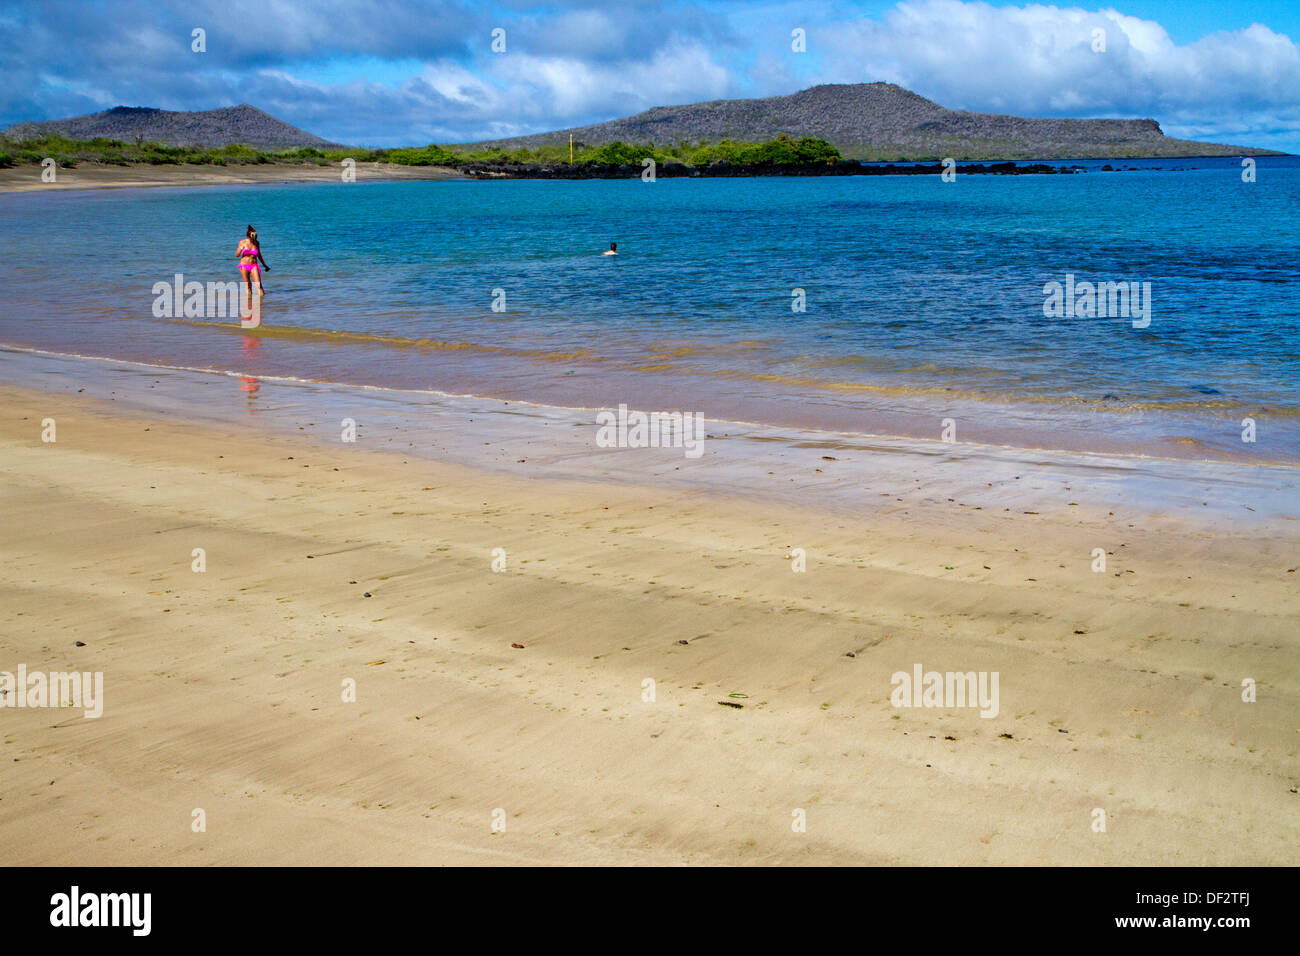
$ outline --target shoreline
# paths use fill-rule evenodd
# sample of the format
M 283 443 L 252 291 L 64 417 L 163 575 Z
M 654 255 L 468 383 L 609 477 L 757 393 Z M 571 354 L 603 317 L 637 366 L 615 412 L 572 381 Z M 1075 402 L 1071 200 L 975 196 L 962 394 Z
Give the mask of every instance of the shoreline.
M 122 167 L 85 162 L 71 169 L 59 168 L 55 183 L 42 182 L 40 166 L 17 166 L 0 170 L 0 192 L 31 192 L 51 187 L 53 191 L 92 189 L 186 187 L 225 185 L 254 185 L 331 182 L 340 180 L 341 167 L 298 163 L 225 166 L 188 164 L 156 165 L 133 163 Z M 356 182 L 538 180 L 572 181 L 637 178 L 643 173 L 640 166 L 555 167 L 542 164 L 509 164 L 477 163 L 459 167 L 423 166 L 367 162 L 356 164 Z M 679 167 L 669 164 L 658 169 L 660 178 L 731 178 L 783 176 L 821 176 L 938 175 L 944 170 L 940 164 L 908 163 L 863 163 L 844 161 L 831 168 L 824 165 L 772 166 Z M 1078 172 L 1069 166 L 1045 164 L 1028 167 L 1009 161 L 998 163 L 971 162 L 962 166 L 962 172 L 971 175 L 1063 175 Z
M 358 448 L 316 435 L 196 419 L 168 404 L 153 412 L 74 392 L 1 389 L 0 446 L 8 511 L 0 670 L 72 668 L 105 673 L 104 717 L 96 720 L 30 709 L 5 711 L 11 787 L 0 807 L 0 832 L 13 864 L 471 863 L 1288 865 L 1295 863 L 1300 689 L 1294 669 L 1296 528 L 1191 527 L 1148 500 L 1144 518 L 1082 509 L 1033 515 L 962 511 L 942 499 L 957 474 L 975 484 L 980 465 L 966 461 L 923 496 L 841 510 L 816 493 L 781 502 L 750 496 L 719 471 L 695 488 L 665 483 L 675 464 L 620 450 L 626 471 L 558 479 L 546 470 L 467 467 L 449 451 L 429 460 L 377 435 Z M 924 668 L 1000 673 L 1000 712 L 891 707 L 891 673 Z M 557 438 L 535 435 L 537 455 L 567 456 Z M 1259 703 L 1240 702 L 1242 675 L 1260 682 Z M 1112 563 L 1102 575 L 1088 568 L 1099 543 Z M 482 464 L 493 456 L 477 432 L 466 436 Z M 791 833 L 791 808 L 806 810 L 807 833 Z M 42 419 L 57 420 L 57 442 L 41 442 Z M 794 547 L 807 550 L 807 571 L 791 574 Z M 355 680 L 356 704 L 340 701 L 340 681 Z M 190 830 L 192 809 L 207 813 L 206 833 Z M 205 549 L 206 572 L 194 574 L 192 549 Z M 1095 808 L 1107 812 L 1107 833 L 1092 830 Z M 489 828 L 500 808 L 507 832 Z
M 1025 399 L 1028 406 L 1057 412 L 1058 419 L 1044 418 L 1036 429 L 1022 424 L 1016 430 L 980 428 L 973 434 L 965 428 L 962 442 L 936 442 L 931 424 L 949 419 L 977 423 L 987 410 L 1000 408 L 1008 415 L 1021 406 L 992 397 L 960 396 L 930 388 L 907 394 L 896 386 L 880 385 L 879 390 L 893 395 L 892 404 L 875 409 L 864 407 L 823 408 L 817 420 L 795 420 L 764 400 L 753 399 L 739 406 L 722 391 L 703 404 L 715 410 L 707 419 L 720 425 L 791 431 L 834 438 L 894 441 L 943 446 L 954 444 L 1045 456 L 1094 456 L 1126 460 L 1178 462 L 1189 466 L 1218 464 L 1291 470 L 1300 469 L 1300 460 L 1266 456 L 1252 446 L 1250 455 L 1236 449 L 1176 436 L 1198 417 L 1192 410 L 1166 410 L 1162 433 L 1120 441 L 1113 429 L 1107 433 L 1110 446 L 1090 443 L 1089 416 L 1120 416 L 1104 419 L 1120 426 L 1128 415 L 1151 414 L 1152 408 L 1111 407 L 1061 400 Z M 231 378 L 252 377 L 259 381 L 392 395 L 396 399 L 417 402 L 424 398 L 476 401 L 492 407 L 515 405 L 573 413 L 592 413 L 607 406 L 582 400 L 593 396 L 573 379 L 566 379 L 567 391 L 555 385 L 525 395 L 516 390 L 505 394 L 390 383 L 386 381 L 343 381 L 262 371 L 253 376 L 248 370 L 196 366 L 163 361 L 62 351 L 24 344 L 0 342 L 0 352 L 28 365 L 28 374 L 41 375 L 40 362 L 118 364 L 151 371 Z M 627 404 L 645 411 L 680 408 L 673 382 L 681 379 L 662 373 L 645 381 L 634 374 L 625 374 L 615 392 L 642 398 Z M 255 341 L 265 337 L 301 337 L 305 331 L 295 326 L 267 326 L 249 331 L 218 323 L 190 323 L 202 328 Z M 371 341 L 375 336 L 353 333 L 326 334 L 305 330 L 335 346 L 351 339 Z M 1070 445 L 1033 442 L 1034 436 L 1062 436 L 1064 428 L 1076 440 Z M 470 346 L 458 343 L 431 343 L 460 356 Z M 852 427 L 859 421 L 870 427 Z
M 1293 462 L 1190 458 L 960 441 L 709 418 L 702 459 L 684 461 L 681 449 L 651 449 L 657 464 L 656 479 L 695 488 L 731 486 L 766 499 L 795 502 L 810 478 L 827 503 L 849 510 L 869 503 L 880 487 L 921 489 L 931 480 L 919 477 L 937 466 L 956 476 L 967 470 L 960 507 L 1006 509 L 1019 503 L 1037 509 L 1069 507 L 1141 514 L 1141 501 L 1161 496 L 1178 506 L 1183 519 L 1202 525 L 1300 520 L 1300 467 Z M 330 416 L 384 429 L 387 444 L 404 435 L 413 458 L 446 457 L 468 467 L 500 468 L 533 460 L 546 477 L 572 477 L 588 472 L 626 483 L 638 479 L 617 454 L 593 446 L 598 407 L 422 389 L 406 389 L 241 373 L 0 346 L 0 365 L 8 360 L 7 385 L 51 392 L 71 389 L 112 400 L 137 413 L 180 414 L 221 427 L 244 420 L 263 430 L 321 438 L 330 432 L 320 421 Z M 479 431 L 499 453 L 488 457 L 464 435 Z M 1070 474 L 1092 474 L 1102 488 L 1074 488 Z M 871 461 L 871 481 L 859 486 L 852 469 Z M 770 471 L 768 458 L 780 462 L 781 473 Z M 1218 486 L 1219 498 L 1204 492 Z
M 53 192 L 86 189 L 143 188 L 338 182 L 341 177 L 341 167 L 309 164 L 263 164 L 236 166 L 131 164 L 125 167 L 83 163 L 72 169 L 58 168 L 55 183 L 43 183 L 41 166 L 16 166 L 0 170 L 0 192 L 33 192 L 43 190 Z M 445 167 L 422 167 L 363 162 L 356 164 L 356 183 L 425 180 L 467 180 L 471 178 Z
M 62 191 L 84 189 L 308 183 L 339 181 L 342 167 L 304 163 L 274 163 L 219 166 L 208 164 L 147 164 L 107 165 L 86 161 L 73 168 L 58 168 L 55 183 L 43 183 L 41 166 L 21 165 L 0 169 L 0 192 Z M 481 161 L 461 167 L 421 166 L 373 162 L 356 163 L 356 182 L 426 181 L 545 180 L 569 181 L 638 178 L 644 170 L 639 166 L 568 167 L 551 164 L 499 164 Z M 810 176 L 859 176 L 940 175 L 945 167 L 936 160 L 844 160 L 832 165 L 810 164 L 791 166 L 746 166 L 692 167 L 669 164 L 658 167 L 657 176 L 666 179 Z M 1058 159 L 958 160 L 956 169 L 963 175 L 1068 175 L 1089 172 L 1081 163 L 1115 163 L 1114 172 L 1138 170 L 1142 167 L 1123 167 L 1124 163 L 1158 161 L 1178 162 L 1236 158 L 1243 155 L 1290 158 L 1292 154 L 1266 151 L 1207 155 L 1140 157 L 1077 157 Z

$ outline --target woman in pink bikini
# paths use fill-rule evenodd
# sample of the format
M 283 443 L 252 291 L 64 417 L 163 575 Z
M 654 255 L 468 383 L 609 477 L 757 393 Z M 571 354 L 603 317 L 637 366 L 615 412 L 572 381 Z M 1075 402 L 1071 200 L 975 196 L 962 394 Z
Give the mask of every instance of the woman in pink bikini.
M 251 301 L 252 281 L 256 277 L 259 295 L 264 295 L 264 290 L 261 278 L 261 269 L 270 270 L 260 252 L 257 233 L 253 226 L 248 225 L 245 239 L 240 241 L 237 247 L 237 255 L 239 262 L 239 270 L 248 289 Z

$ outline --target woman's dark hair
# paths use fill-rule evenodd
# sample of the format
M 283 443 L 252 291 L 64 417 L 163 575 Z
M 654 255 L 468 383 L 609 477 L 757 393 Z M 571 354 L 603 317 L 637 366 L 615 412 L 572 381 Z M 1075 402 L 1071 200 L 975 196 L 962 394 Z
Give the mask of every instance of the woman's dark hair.
M 256 234 L 256 229 L 251 224 L 247 226 L 246 236 L 250 238 Z
M 616 242 L 612 242 L 611 241 L 610 246 L 611 251 L 616 250 L 617 246 Z

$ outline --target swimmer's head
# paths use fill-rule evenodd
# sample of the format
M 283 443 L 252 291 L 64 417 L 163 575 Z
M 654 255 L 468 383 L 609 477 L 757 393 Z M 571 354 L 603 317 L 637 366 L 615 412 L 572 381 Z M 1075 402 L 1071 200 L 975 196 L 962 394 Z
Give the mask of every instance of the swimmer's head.
M 617 249 L 617 243 L 615 242 L 611 242 L 610 245 L 610 251 L 616 251 Z

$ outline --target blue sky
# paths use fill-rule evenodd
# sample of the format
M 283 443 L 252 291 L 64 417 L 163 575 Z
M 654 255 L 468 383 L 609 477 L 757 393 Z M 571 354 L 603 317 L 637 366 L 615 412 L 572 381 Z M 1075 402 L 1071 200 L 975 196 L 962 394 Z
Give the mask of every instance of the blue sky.
M 1060 5 L 954 0 L 826 0 L 807 2 L 632 0 L 476 3 L 465 0 L 187 0 L 122 0 L 100 4 L 45 0 L 0 8 L 0 64 L 7 81 L 0 93 L 0 124 L 81 114 L 121 105 L 200 109 L 249 103 L 333 141 L 375 146 L 467 141 L 586 124 L 662 105 L 789 93 L 819 83 L 893 81 L 949 107 L 1037 116 L 1154 117 L 1171 136 L 1300 152 L 1300 1 L 1118 0 L 1112 5 Z M 807 52 L 791 51 L 791 30 L 806 31 Z M 206 53 L 190 50 L 194 28 L 206 30 Z M 492 51 L 493 29 L 505 30 L 505 52 Z M 1105 52 L 1092 49 L 1095 30 L 1105 31 Z

